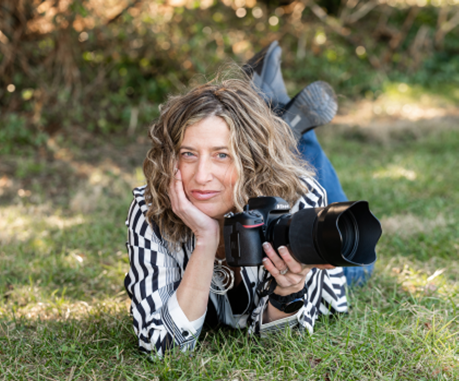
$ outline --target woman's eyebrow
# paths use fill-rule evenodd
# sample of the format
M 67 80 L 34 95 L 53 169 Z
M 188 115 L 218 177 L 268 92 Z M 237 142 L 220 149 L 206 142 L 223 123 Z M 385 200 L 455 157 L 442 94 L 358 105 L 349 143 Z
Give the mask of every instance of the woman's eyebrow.
M 230 149 L 226 146 L 218 146 L 216 147 L 212 147 L 212 150 L 228 150 Z
M 217 146 L 215 147 L 211 147 L 211 150 L 215 151 L 218 150 L 229 150 L 228 146 Z M 192 150 L 196 150 L 197 149 L 189 146 L 181 146 L 180 149 Z

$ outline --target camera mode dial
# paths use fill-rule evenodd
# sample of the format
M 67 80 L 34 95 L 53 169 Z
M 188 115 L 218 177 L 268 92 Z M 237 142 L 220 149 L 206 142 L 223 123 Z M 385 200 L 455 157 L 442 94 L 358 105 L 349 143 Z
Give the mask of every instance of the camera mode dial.
M 237 222 L 241 224 L 244 228 L 255 228 L 260 227 L 264 225 L 264 221 L 263 216 L 260 212 L 251 210 L 249 211 L 244 211 L 235 215 L 232 217 L 235 224 L 235 222 Z

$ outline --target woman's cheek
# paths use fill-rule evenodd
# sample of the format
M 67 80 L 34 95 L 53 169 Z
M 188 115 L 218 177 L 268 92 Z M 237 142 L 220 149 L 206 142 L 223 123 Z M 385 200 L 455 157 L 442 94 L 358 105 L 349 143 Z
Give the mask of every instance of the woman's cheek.
M 237 181 L 239 177 L 237 171 L 237 170 L 234 164 L 232 164 L 228 169 L 226 173 L 227 180 L 226 181 L 232 189 L 234 188 Z
M 183 161 L 179 162 L 178 169 L 179 167 L 182 177 L 182 181 L 185 183 L 183 184 L 188 184 L 192 176 L 193 170 L 192 165 L 190 165 L 190 164 Z

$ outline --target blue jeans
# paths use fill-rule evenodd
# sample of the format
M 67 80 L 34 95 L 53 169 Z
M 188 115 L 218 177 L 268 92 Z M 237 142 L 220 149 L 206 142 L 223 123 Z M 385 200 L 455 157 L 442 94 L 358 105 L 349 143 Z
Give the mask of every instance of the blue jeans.
M 336 173 L 330 161 L 326 156 L 319 143 L 314 130 L 311 130 L 304 134 L 300 140 L 298 148 L 301 153 L 302 157 L 316 169 L 317 179 L 327 192 L 329 203 L 348 201 L 348 200 L 342 188 Z M 345 267 L 343 268 L 347 281 L 348 285 L 363 285 L 371 275 L 375 264 L 363 267 Z

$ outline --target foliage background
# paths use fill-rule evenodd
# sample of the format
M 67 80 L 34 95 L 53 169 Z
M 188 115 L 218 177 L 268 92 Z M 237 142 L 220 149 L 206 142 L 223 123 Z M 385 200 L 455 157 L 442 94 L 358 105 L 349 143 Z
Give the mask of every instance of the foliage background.
M 99 134 L 118 133 L 133 135 L 138 125 L 146 125 L 156 114 L 158 105 L 168 93 L 180 90 L 198 75 L 211 73 L 224 61 L 232 60 L 242 64 L 255 52 L 273 40 L 280 40 L 283 51 L 283 68 L 288 88 L 292 95 L 306 84 L 319 78 L 332 84 L 339 94 L 352 99 L 361 97 L 378 98 L 384 88 L 395 81 L 416 85 L 443 93 L 456 101 L 459 95 L 453 84 L 459 83 L 459 9 L 456 0 L 368 0 L 274 1 L 238 0 L 213 1 L 173 0 L 168 1 L 116 0 L 3 0 L 0 6 L 0 148 L 2 152 L 10 152 L 19 145 L 43 146 L 48 138 L 58 132 L 76 130 Z
M 45 0 L 4 0 L 0 2 L 0 379 L 69 380 L 73 379 L 226 380 L 459 380 L 459 267 L 457 148 L 459 144 L 458 115 L 458 1 L 396 0 L 246 1 Z M 375 274 L 366 288 L 350 290 L 351 314 L 333 321 L 321 319 L 313 336 L 292 332 L 257 343 L 248 339 L 244 331 L 222 330 L 204 333 L 193 356 L 171 353 L 163 361 L 138 354 L 122 282 L 129 265 L 124 246 L 126 232 L 123 223 L 131 198 L 130 189 L 144 183 L 141 164 L 147 148 L 146 129 L 166 95 L 212 74 L 222 62 L 233 60 L 240 64 L 276 38 L 283 48 L 283 71 L 290 96 L 317 79 L 329 81 L 339 95 L 340 111 L 331 125 L 319 128 L 316 132 L 350 199 L 368 199 L 383 226 Z

